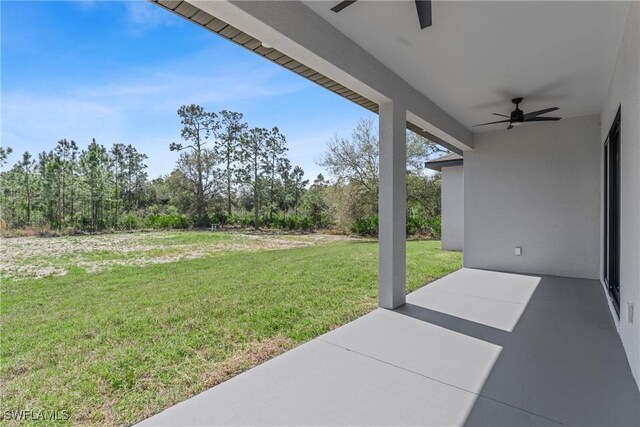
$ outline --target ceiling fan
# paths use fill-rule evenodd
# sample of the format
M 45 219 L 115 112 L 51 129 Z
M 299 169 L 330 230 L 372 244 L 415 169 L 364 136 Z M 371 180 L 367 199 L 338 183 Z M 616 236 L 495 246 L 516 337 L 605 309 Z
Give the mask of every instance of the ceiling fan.
M 431 0 L 415 0 L 416 7 L 421 29 L 424 29 L 432 25 L 432 19 Z M 330 9 L 334 12 L 338 13 L 347 7 L 351 5 L 358 0 L 344 0 L 339 3 Z
M 522 110 L 519 109 L 519 105 L 523 100 L 522 96 L 511 100 L 511 102 L 515 104 L 515 109 L 511 112 L 510 116 L 502 115 L 504 114 L 493 113 L 493 115 L 507 118 L 507 120 L 503 120 L 475 125 L 471 127 L 474 127 L 502 123 L 510 123 L 507 129 L 511 129 L 515 126 L 528 122 L 558 121 L 562 118 L 558 117 L 537 117 L 549 112 L 558 110 L 558 107 L 553 107 L 540 110 L 525 114 Z

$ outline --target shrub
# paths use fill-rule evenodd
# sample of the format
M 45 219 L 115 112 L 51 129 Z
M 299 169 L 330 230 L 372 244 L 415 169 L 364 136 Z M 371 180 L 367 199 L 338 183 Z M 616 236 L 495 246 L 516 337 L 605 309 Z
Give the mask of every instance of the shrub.
M 433 217 L 428 217 L 427 223 L 429 228 L 429 233 L 432 238 L 436 239 L 440 239 L 441 237 L 441 217 L 439 216 L 435 216 Z
M 285 218 L 285 228 L 289 230 L 296 230 L 298 227 L 299 220 L 297 216 L 291 215 Z
M 333 222 L 330 216 L 325 214 L 321 214 L 313 218 L 313 224 L 314 228 L 318 229 L 322 229 L 331 227 L 333 224 Z
M 225 225 L 229 222 L 230 218 L 226 213 L 222 212 L 216 212 L 209 216 L 211 224 L 214 224 Z
M 367 217 L 356 219 L 353 224 L 351 230 L 354 233 L 361 236 L 366 236 L 370 237 L 377 236 L 378 232 L 378 216 L 371 216 Z
M 422 230 L 426 227 L 426 217 L 419 214 L 412 213 L 407 215 L 406 224 L 406 233 L 410 236 L 420 234 Z
M 288 215 L 281 213 L 274 213 L 270 219 L 266 214 L 259 218 L 261 227 L 269 227 L 274 229 L 287 230 L 301 230 L 305 231 L 313 229 L 322 225 L 326 225 L 330 224 L 328 217 L 324 216 L 316 223 L 311 216 L 305 215 Z M 254 216 L 250 213 L 239 214 L 234 213 L 227 218 L 227 224 L 245 227 L 253 227 L 254 223 Z
M 427 216 L 422 213 L 412 213 L 407 216 L 406 225 L 406 232 L 408 236 L 425 235 L 435 239 L 440 239 L 441 235 L 441 218 L 438 216 Z M 355 234 L 368 237 L 374 237 L 378 235 L 378 216 L 367 217 L 356 219 L 351 227 L 351 231 Z
M 252 227 L 254 224 L 254 218 L 253 214 L 249 213 L 241 213 L 243 214 L 232 213 L 226 220 L 226 224 L 230 225 L 234 225 L 244 227 Z
M 314 228 L 314 222 L 311 217 L 304 215 L 294 215 L 274 214 L 270 221 L 265 216 L 263 224 L 268 225 L 272 228 L 287 230 L 309 230 Z
M 313 221 L 311 217 L 305 215 L 298 218 L 298 228 L 305 231 L 309 230 L 313 228 Z
M 135 214 L 131 213 L 122 216 L 119 221 L 119 226 L 121 229 L 132 230 L 140 228 L 143 222 L 143 218 L 142 218 Z
M 441 235 L 441 218 L 438 216 L 427 216 L 421 212 L 412 212 L 407 216 L 406 225 L 406 231 L 408 236 L 419 235 L 427 235 L 432 238 L 439 239 Z
M 245 214 L 240 217 L 240 225 L 244 227 L 249 227 L 254 226 L 254 215 L 250 214 Z
M 190 223 L 188 219 L 185 215 L 177 214 L 159 214 L 155 215 L 150 215 L 146 217 L 145 221 L 148 228 L 159 229 L 184 229 L 189 227 Z
M 236 214 L 237 213 L 233 213 L 227 217 L 227 224 L 230 225 L 240 225 L 240 215 Z

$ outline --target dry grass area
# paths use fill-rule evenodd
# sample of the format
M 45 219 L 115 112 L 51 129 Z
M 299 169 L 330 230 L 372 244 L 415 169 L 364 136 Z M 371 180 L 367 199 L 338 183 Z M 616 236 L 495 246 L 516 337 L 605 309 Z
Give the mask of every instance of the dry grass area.
M 346 236 L 319 234 L 305 234 L 263 233 L 247 231 L 227 233 L 213 232 L 177 232 L 166 232 L 110 234 L 86 236 L 48 237 L 20 237 L 0 239 L 0 275 L 16 280 L 66 275 L 72 268 L 79 268 L 89 273 L 99 273 L 115 266 L 144 266 L 152 264 L 164 264 L 184 260 L 202 258 L 218 252 L 276 250 L 307 247 L 327 242 L 351 240 Z

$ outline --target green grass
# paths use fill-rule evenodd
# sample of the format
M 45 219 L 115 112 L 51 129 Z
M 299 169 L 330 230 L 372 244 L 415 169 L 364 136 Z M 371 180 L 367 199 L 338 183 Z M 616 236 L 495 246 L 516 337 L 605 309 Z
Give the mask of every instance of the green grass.
M 304 247 L 214 252 L 201 258 L 140 266 L 114 265 L 106 271 L 91 274 L 69 264 L 73 259 L 66 255 L 49 261 L 68 265 L 68 274 L 37 279 L 5 280 L 1 290 L 2 326 L 0 372 L 2 379 L 2 410 L 37 409 L 70 411 L 73 424 L 130 424 L 141 420 L 286 350 L 347 322 L 375 308 L 377 299 L 377 243 L 372 241 L 330 240 Z M 412 290 L 461 267 L 461 254 L 441 251 L 437 241 L 411 241 L 407 243 L 408 290 Z M 193 245 L 198 248 L 212 239 L 227 241 L 247 237 L 216 233 L 167 233 L 165 245 Z M 104 260 L 109 253 L 87 254 Z

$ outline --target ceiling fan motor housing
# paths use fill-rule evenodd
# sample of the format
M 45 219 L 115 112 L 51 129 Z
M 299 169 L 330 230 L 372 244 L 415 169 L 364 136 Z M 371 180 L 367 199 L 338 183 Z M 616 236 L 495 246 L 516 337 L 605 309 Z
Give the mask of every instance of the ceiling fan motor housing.
M 516 106 L 515 110 L 511 112 L 510 117 L 511 123 L 516 122 L 524 122 L 524 113 L 523 111 L 519 109 L 519 105 L 518 104 L 522 102 L 523 98 L 520 97 L 512 99 L 512 104 L 513 102 Z

